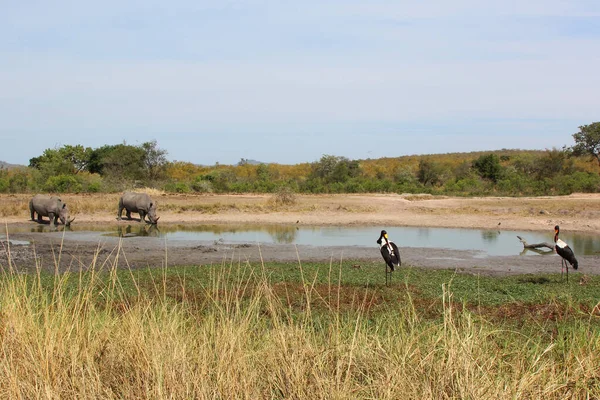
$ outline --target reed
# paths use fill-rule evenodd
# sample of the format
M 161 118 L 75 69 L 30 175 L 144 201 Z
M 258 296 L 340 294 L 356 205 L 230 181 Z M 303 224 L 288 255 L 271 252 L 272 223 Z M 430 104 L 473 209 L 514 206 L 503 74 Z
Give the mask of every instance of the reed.
M 451 281 L 442 284 L 442 309 L 437 318 L 424 318 L 411 295 L 386 312 L 369 313 L 372 293 L 366 288 L 356 291 L 351 300 L 342 299 L 341 267 L 330 262 L 326 290 L 307 274 L 300 260 L 295 267 L 302 278 L 299 287 L 274 282 L 264 264 L 253 265 L 242 261 L 226 260 L 207 269 L 207 280 L 192 274 L 171 275 L 166 267 L 143 276 L 134 270 L 116 270 L 116 259 L 126 256 L 120 246 L 113 251 L 114 257 L 102 265 L 95 259 L 86 271 L 46 274 L 39 267 L 34 274 L 18 274 L 9 256 L 0 262 L 3 272 L 0 287 L 0 398 L 56 398 L 139 399 L 178 398 L 413 399 L 433 399 L 596 398 L 600 396 L 600 335 L 594 315 L 559 326 L 552 339 L 533 328 L 526 331 L 505 328 L 470 312 L 454 300 Z M 340 307 L 340 301 L 351 301 L 352 307 Z M 300 302 L 289 290 L 300 290 Z M 316 300 L 325 306 L 315 310 Z

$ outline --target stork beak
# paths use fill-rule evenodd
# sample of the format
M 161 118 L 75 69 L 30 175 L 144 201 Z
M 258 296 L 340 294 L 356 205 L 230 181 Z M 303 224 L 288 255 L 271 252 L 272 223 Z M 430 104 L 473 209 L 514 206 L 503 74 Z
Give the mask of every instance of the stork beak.
M 388 237 L 387 232 L 385 235 L 384 233 L 384 237 L 387 241 Z

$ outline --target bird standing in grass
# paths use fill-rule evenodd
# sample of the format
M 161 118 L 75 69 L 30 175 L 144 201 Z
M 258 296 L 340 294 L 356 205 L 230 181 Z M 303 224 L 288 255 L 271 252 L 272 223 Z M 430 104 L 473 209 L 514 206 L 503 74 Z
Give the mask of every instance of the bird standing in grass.
M 578 268 L 578 262 L 574 254 L 573 250 L 567 244 L 559 238 L 560 227 L 557 224 L 555 227 L 555 233 L 554 240 L 555 244 L 554 248 L 556 252 L 561 258 L 561 277 L 563 273 L 563 268 L 566 268 L 567 280 L 568 282 L 568 266 L 567 261 L 576 271 Z
M 397 267 L 401 266 L 401 259 L 399 251 L 397 245 L 393 242 L 388 239 L 387 231 L 382 230 L 379 238 L 377 241 L 380 247 L 380 251 L 382 256 L 386 263 L 386 286 L 388 282 L 388 273 L 391 282 L 391 274 L 395 269 Z M 389 272 L 387 271 L 389 266 Z

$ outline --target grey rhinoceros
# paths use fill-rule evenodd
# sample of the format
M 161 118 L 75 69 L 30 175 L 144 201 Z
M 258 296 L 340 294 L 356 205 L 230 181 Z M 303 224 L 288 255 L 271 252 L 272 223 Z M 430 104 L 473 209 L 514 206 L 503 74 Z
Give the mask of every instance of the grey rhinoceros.
M 151 199 L 149 195 L 145 193 L 129 192 L 125 192 L 119 200 L 117 220 L 121 220 L 122 212 L 125 208 L 127 218 L 131 220 L 131 212 L 138 212 L 140 217 L 140 222 L 146 222 L 145 216 L 148 216 L 149 224 L 157 224 L 159 217 L 156 216 L 156 203 Z
M 69 211 L 66 203 L 63 203 L 61 199 L 57 197 L 37 194 L 29 201 L 29 207 L 31 216 L 31 220 L 35 220 L 35 214 L 37 213 L 37 222 L 43 222 L 42 217 L 49 217 L 50 222 L 54 221 L 54 225 L 58 225 L 58 219 L 66 226 L 69 226 L 75 218 L 69 219 Z

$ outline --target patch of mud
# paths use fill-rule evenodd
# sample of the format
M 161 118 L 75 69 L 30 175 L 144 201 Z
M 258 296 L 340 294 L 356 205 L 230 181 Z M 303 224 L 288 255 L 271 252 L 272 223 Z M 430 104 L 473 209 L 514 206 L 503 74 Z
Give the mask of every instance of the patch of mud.
M 17 266 L 26 265 L 35 265 L 36 261 L 36 255 L 32 250 L 28 242 L 23 240 L 16 241 L 14 240 L 2 240 L 0 243 L 0 266 L 10 269 L 15 269 L 19 270 Z

